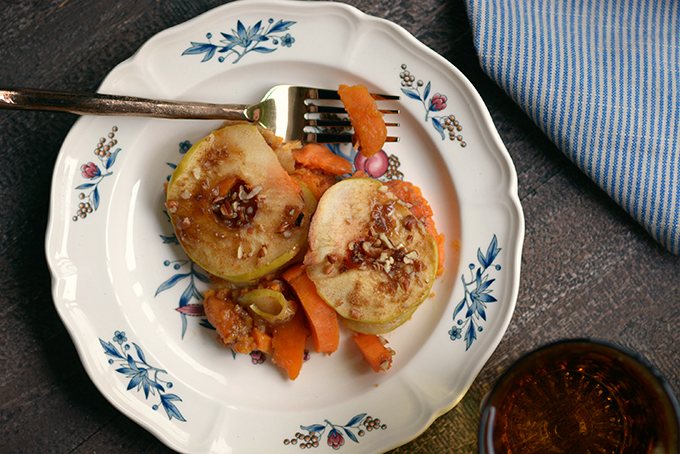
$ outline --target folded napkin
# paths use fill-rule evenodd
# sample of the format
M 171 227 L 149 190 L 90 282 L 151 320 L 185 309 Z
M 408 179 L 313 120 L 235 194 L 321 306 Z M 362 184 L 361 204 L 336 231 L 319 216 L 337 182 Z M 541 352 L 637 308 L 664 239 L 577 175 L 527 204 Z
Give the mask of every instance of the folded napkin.
M 680 2 L 673 0 L 466 0 L 476 48 L 483 70 L 505 90 L 508 94 L 570 159 L 648 230 L 653 237 L 676 255 L 680 252 Z

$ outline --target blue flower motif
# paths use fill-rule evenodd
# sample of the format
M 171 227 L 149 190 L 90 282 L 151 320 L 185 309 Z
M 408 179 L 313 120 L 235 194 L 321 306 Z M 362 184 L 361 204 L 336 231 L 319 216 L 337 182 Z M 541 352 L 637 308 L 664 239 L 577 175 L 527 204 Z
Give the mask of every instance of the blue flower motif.
M 456 327 L 452 327 L 451 330 L 449 330 L 450 339 L 453 341 L 462 337 L 462 331 L 461 329 Z
M 179 144 L 180 151 L 180 154 L 185 154 L 188 152 L 192 145 L 190 141 L 186 140 Z
M 223 38 L 218 45 L 211 42 L 212 34 L 207 32 L 206 36 L 209 42 L 191 42 L 191 47 L 185 50 L 181 55 L 203 55 L 202 63 L 211 60 L 217 53 L 222 54 L 217 60 L 223 63 L 229 55 L 237 56 L 231 63 L 236 63 L 249 52 L 265 53 L 275 52 L 276 48 L 267 46 L 271 43 L 275 45 L 280 41 L 283 47 L 290 47 L 295 40 L 289 33 L 285 35 L 281 35 L 297 22 L 280 20 L 276 22 L 270 18 L 265 26 L 261 20 L 251 26 L 247 27 L 238 19 L 236 29 L 232 29 L 230 33 L 220 33 Z
M 159 285 L 154 296 L 155 297 L 161 293 L 174 287 L 181 281 L 188 278 L 188 285 L 182 293 L 179 300 L 179 307 L 175 309 L 182 315 L 182 337 L 183 339 L 188 326 L 187 315 L 200 316 L 204 315 L 202 302 L 203 296 L 197 285 L 198 281 L 205 283 L 211 282 L 208 277 L 198 271 L 197 267 L 190 259 L 178 261 L 174 263 L 173 268 L 178 271 L 184 266 L 188 264 L 189 268 L 187 273 L 176 273 Z M 201 304 L 190 304 L 193 299 L 195 299 Z M 173 262 L 166 260 L 168 266 Z M 164 239 L 165 243 L 169 242 Z
M 460 327 L 453 326 L 449 333 L 452 342 L 464 336 L 467 351 L 477 337 L 477 332 L 483 331 L 482 323 L 487 321 L 486 310 L 489 304 L 496 302 L 497 298 L 491 295 L 492 290 L 491 286 L 496 280 L 489 277 L 489 271 L 501 250 L 495 233 L 485 253 L 478 249 L 477 256 L 479 267 L 473 263 L 469 265 L 471 280 L 466 280 L 464 274 L 461 277 L 466 294 L 454 310 L 453 319 Z M 499 270 L 498 264 L 493 269 Z
M 285 47 L 291 47 L 294 42 L 295 42 L 295 38 L 293 38 L 289 33 L 287 34 L 281 38 L 281 45 Z
M 221 34 L 229 43 L 246 48 L 254 42 L 266 41 L 268 39 L 265 35 L 260 35 L 261 21 L 257 22 L 254 26 L 246 28 L 239 19 L 237 22 L 237 29 L 232 31 L 233 35 L 225 33 Z M 224 53 L 226 50 L 222 50 Z
M 115 331 L 113 339 L 116 342 L 120 345 L 121 345 L 127 341 L 127 336 L 126 338 L 125 332 L 117 331 Z
M 150 395 L 158 395 L 162 407 L 170 420 L 175 419 L 182 421 L 186 421 L 174 402 L 182 402 L 181 398 L 175 394 L 167 392 L 165 387 L 172 388 L 172 383 L 161 379 L 158 374 L 168 374 L 165 370 L 150 365 L 142 348 L 133 342 L 137 359 L 127 352 L 131 347 L 127 344 L 120 350 L 115 344 L 99 339 L 100 343 L 109 359 L 106 361 L 111 365 L 118 365 L 116 372 L 125 376 L 129 381 L 126 389 L 129 391 L 134 389 L 143 391 L 145 399 L 149 399 Z M 120 345 L 127 341 L 124 331 L 115 331 L 113 341 Z M 154 404 L 151 409 L 157 410 L 160 405 Z

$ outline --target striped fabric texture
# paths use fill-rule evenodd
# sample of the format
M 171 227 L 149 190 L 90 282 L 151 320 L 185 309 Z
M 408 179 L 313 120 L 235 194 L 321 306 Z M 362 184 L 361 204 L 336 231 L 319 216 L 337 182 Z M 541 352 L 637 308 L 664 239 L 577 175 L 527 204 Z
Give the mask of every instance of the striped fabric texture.
M 467 0 L 468 13 L 474 35 L 474 42 L 483 70 L 506 91 L 509 95 L 566 155 L 642 225 L 657 240 L 676 255 L 680 250 L 680 0 Z

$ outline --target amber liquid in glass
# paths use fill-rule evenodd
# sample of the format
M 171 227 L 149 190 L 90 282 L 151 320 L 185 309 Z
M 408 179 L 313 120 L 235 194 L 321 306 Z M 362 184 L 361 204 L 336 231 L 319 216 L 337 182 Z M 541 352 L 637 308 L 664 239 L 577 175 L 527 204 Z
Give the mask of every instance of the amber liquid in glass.
M 528 375 L 522 379 L 523 386 L 512 388 L 498 410 L 494 433 L 495 445 L 506 446 L 509 453 L 617 453 L 624 440 L 624 416 L 617 401 L 608 389 L 593 378 L 578 371 L 561 371 L 550 373 Z
M 671 399 L 662 382 L 647 368 L 607 346 L 587 343 L 566 343 L 539 352 L 518 363 L 509 371 L 489 397 L 483 412 L 480 436 L 480 454 L 675 454 L 679 453 L 677 404 Z

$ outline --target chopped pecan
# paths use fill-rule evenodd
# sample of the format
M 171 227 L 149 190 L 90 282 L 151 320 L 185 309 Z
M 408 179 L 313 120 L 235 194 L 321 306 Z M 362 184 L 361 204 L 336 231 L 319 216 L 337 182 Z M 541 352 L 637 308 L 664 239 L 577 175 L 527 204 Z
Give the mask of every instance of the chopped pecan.
M 176 226 L 179 231 L 183 230 L 187 228 L 191 225 L 191 223 L 190 219 L 185 217 L 178 222 Z
M 417 219 L 413 215 L 409 215 L 404 218 L 404 228 L 409 231 L 411 231 L 416 227 L 417 223 Z
M 174 213 L 176 212 L 178 207 L 179 207 L 179 203 L 176 201 L 173 200 L 166 202 L 166 209 L 167 209 L 169 213 Z

